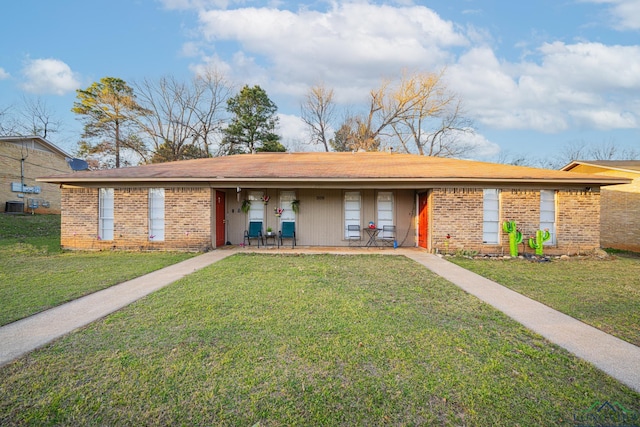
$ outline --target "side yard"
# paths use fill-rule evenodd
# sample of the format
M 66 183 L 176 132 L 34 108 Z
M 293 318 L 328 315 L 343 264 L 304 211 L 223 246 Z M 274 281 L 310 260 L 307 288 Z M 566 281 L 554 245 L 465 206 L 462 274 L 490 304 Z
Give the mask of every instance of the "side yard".
M 534 262 L 519 259 L 503 260 L 471 259 L 456 257 L 446 258 L 458 265 L 499 283 L 513 290 L 635 345 L 640 347 L 640 255 L 619 253 L 604 259 L 590 258 L 563 260 L 554 260 L 550 262 Z

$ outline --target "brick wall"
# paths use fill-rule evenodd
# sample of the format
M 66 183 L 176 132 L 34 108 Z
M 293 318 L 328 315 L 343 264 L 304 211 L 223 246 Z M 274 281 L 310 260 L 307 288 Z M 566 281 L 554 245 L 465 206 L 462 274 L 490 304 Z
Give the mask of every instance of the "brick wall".
M 499 245 L 482 244 L 483 212 L 483 189 L 458 189 L 434 189 L 430 195 L 431 213 L 430 235 L 431 239 L 431 248 L 438 251 L 452 253 L 458 250 L 474 250 L 484 254 L 509 254 L 508 234 L 501 232 Z M 557 191 L 556 214 L 557 245 L 544 247 L 545 254 L 572 254 L 589 251 L 599 246 L 599 192 Z M 539 228 L 540 218 L 540 194 L 539 190 L 503 189 L 500 193 L 500 228 L 505 220 L 515 220 L 518 228 L 523 234 L 524 241 Z M 524 250 L 530 254 L 533 250 L 527 246 Z M 452 237 L 448 240 L 444 237 L 448 234 Z
M 631 184 L 619 185 L 606 187 L 601 190 L 601 243 L 602 247 L 640 252 L 640 178 L 636 178 Z
M 600 191 L 589 192 L 579 191 L 559 191 L 557 198 L 557 231 L 558 249 L 556 252 L 572 254 L 585 252 L 600 247 Z
M 114 239 L 110 241 L 101 240 L 98 235 L 99 192 L 97 188 L 62 188 L 62 225 L 61 244 L 64 249 L 103 250 L 109 249 L 122 250 L 185 250 L 202 251 L 211 247 L 212 238 L 211 221 L 211 190 L 207 188 L 165 188 L 165 239 L 161 242 L 150 242 L 148 232 L 148 188 L 114 188 Z
M 483 199 L 483 189 L 433 189 L 428 202 L 431 207 L 430 218 L 430 231 L 432 247 L 443 253 L 448 251 L 453 252 L 459 249 L 480 250 L 482 245 Z M 445 239 L 448 234 L 451 239 Z
M 57 155 L 39 150 L 21 148 L 21 146 L 11 143 L 0 141 L 0 212 L 5 212 L 6 201 L 24 201 L 25 210 L 32 211 L 28 206 L 29 199 L 36 199 L 39 203 L 35 213 L 60 213 L 61 205 L 61 193 L 58 185 L 35 181 L 37 177 L 71 172 L 64 158 Z M 19 198 L 18 193 L 11 191 L 11 182 L 21 182 L 21 160 L 24 155 L 24 185 L 29 186 L 38 186 L 42 189 L 40 193 L 25 193 L 23 198 Z M 44 207 L 42 202 L 46 202 L 50 206 Z

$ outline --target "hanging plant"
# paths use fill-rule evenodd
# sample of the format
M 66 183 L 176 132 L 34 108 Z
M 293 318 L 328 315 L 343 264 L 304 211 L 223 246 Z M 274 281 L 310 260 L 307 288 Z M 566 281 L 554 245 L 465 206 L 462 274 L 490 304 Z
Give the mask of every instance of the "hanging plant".
M 241 209 L 245 214 L 249 212 L 251 205 L 251 201 L 247 199 L 244 199 L 241 206 Z
M 299 212 L 299 208 L 300 200 L 296 199 L 291 202 L 291 208 L 294 213 L 298 213 Z

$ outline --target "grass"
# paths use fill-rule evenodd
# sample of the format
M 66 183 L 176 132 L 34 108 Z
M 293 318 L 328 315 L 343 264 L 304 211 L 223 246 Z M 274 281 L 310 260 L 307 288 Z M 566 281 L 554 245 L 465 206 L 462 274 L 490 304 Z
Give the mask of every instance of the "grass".
M 96 291 L 139 276 L 191 257 L 194 254 L 176 253 L 83 252 L 64 252 L 60 250 L 59 237 L 60 217 L 55 215 L 0 215 L 0 308 L 0 326 Z
M 640 257 L 632 254 L 620 253 L 605 259 L 587 258 L 538 263 L 524 260 L 489 260 L 458 258 L 447 258 L 453 262 L 555 309 L 640 347 Z
M 637 412 L 640 395 L 545 340 L 421 266 L 403 257 L 314 255 L 292 256 L 237 254 L 197 272 L 112 315 L 0 369 L 0 425 L 161 425 L 264 426 L 443 425 L 491 426 L 574 425 L 572 418 L 597 402 L 612 401 Z
M 29 244 L 49 253 L 60 252 L 60 215 L 26 215 L 0 214 L 0 247 L 9 247 L 17 243 Z

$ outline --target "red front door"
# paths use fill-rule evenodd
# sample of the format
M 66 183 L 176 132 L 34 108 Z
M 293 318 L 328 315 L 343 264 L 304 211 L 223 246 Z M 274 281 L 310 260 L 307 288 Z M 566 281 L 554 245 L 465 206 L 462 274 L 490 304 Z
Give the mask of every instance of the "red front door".
M 420 193 L 418 203 L 419 207 L 418 228 L 418 246 L 423 248 L 428 249 L 428 203 L 427 192 L 423 193 Z
M 215 235 L 216 233 L 215 241 L 216 247 L 221 247 L 225 245 L 225 226 L 226 222 L 225 211 L 226 213 L 225 204 L 225 193 L 220 191 L 216 191 L 216 199 L 215 206 L 216 218 Z

